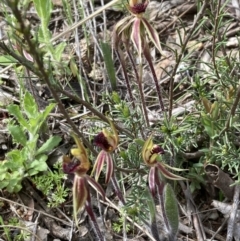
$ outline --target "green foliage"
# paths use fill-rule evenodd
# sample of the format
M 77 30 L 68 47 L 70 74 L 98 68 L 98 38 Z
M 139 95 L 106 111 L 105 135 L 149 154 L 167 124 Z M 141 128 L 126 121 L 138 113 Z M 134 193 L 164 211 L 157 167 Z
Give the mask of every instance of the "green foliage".
M 50 0 L 33 0 L 34 5 L 38 15 L 41 21 L 41 26 L 39 30 L 38 37 L 40 41 L 45 43 L 49 48 L 51 46 L 49 46 L 51 35 L 51 34 L 48 28 L 48 25 L 49 23 L 52 10 L 52 1 Z
M 126 218 L 126 214 L 124 214 L 124 210 L 123 212 L 120 212 L 120 216 L 118 220 L 118 222 L 114 222 L 113 225 L 113 230 L 118 233 L 122 232 L 123 228 L 124 224 L 125 226 Z M 126 225 L 126 232 L 128 232 L 129 231 L 131 226 L 130 225 L 128 222 Z
M 46 174 L 42 175 L 37 175 L 32 179 L 33 181 L 36 185 L 37 189 L 41 191 L 45 195 L 48 200 L 48 206 L 51 207 L 57 207 L 64 202 L 69 193 L 69 189 L 65 188 L 64 184 L 62 184 L 63 180 L 65 179 L 65 175 L 63 172 L 61 163 L 56 163 L 53 167 L 53 171 L 49 170 Z
M 168 222 L 170 228 L 169 233 L 171 237 L 175 237 L 178 231 L 179 222 L 178 207 L 177 201 L 173 190 L 170 184 L 167 183 L 164 188 L 164 207 L 166 215 Z
M 45 123 L 49 114 L 55 105 L 51 104 L 45 108 L 46 109 L 39 113 L 37 105 L 32 95 L 28 92 L 26 92 L 23 97 L 20 106 L 14 104 L 8 105 L 8 111 L 14 118 L 10 119 L 8 125 L 8 130 L 16 146 L 13 150 L 9 151 L 6 155 L 6 160 L 0 162 L 0 189 L 6 188 L 10 192 L 18 192 L 22 189 L 21 183 L 24 178 L 33 176 L 41 172 L 46 171 L 48 167 L 46 162 L 48 158 L 47 154 L 57 146 L 61 140 L 61 138 L 57 136 L 50 137 L 44 144 L 40 145 L 39 133 L 41 135 L 41 129 Z
M 181 72 L 184 76 L 179 83 L 175 83 L 174 79 L 177 73 L 164 67 L 164 71 L 170 81 L 169 88 L 163 102 L 165 111 L 160 112 L 156 106 L 156 96 L 163 91 L 156 92 L 153 86 L 143 79 L 144 74 L 140 59 L 131 48 L 126 49 L 126 55 L 134 60 L 127 63 L 127 58 L 119 56 L 123 62 L 124 80 L 129 79 L 129 87 L 127 95 L 124 87 L 121 94 L 117 92 L 117 75 L 121 75 L 120 71 L 114 70 L 117 64 L 109 44 L 100 40 L 101 36 L 93 36 L 94 42 L 90 41 L 89 23 L 81 26 L 87 45 L 94 47 L 94 60 L 104 59 L 105 69 L 100 71 L 107 72 L 108 76 L 106 83 L 94 83 L 81 76 L 89 74 L 84 65 L 80 60 L 81 54 L 77 53 L 80 57 L 76 61 L 74 50 L 69 62 L 63 62 L 65 67 L 69 63 L 70 67 L 62 68 L 63 52 L 71 45 L 63 41 L 53 46 L 52 40 L 53 34 L 50 30 L 49 26 L 53 5 L 51 0 L 32 0 L 40 21 L 38 28 L 32 29 L 33 36 L 32 41 L 36 42 L 36 54 L 48 60 L 46 65 L 52 84 L 56 78 L 61 84 L 62 80 L 76 78 L 80 84 L 82 97 L 87 105 L 80 101 L 80 110 L 85 117 L 88 109 L 94 113 L 105 113 L 119 125 L 120 140 L 118 149 L 113 153 L 115 164 L 120 169 L 116 173 L 120 179 L 120 187 L 128 186 L 132 189 L 126 194 L 126 204 L 118 222 L 113 224 L 114 231 L 121 232 L 125 223 L 125 217 L 128 216 L 141 223 L 149 217 L 153 222 L 155 218 L 155 205 L 145 191 L 149 169 L 143 163 L 141 152 L 144 141 L 152 134 L 158 144 L 164 148 L 165 152 L 159 160 L 175 167 L 187 168 L 188 172 L 183 174 L 189 179 L 191 192 L 197 191 L 205 186 L 204 164 L 209 163 L 214 163 L 230 173 L 238 184 L 240 183 L 240 156 L 239 133 L 240 113 L 239 100 L 235 103 L 239 96 L 239 58 L 229 54 L 221 56 L 219 52 L 225 49 L 227 36 L 223 29 L 227 29 L 231 17 L 226 13 L 223 5 L 217 10 L 213 12 L 208 9 L 218 9 L 217 1 L 210 1 L 211 8 L 208 8 L 191 33 L 191 28 L 175 29 L 179 40 L 177 51 L 168 46 L 163 46 L 172 52 L 171 56 L 175 61 L 176 69 L 183 63 L 189 64 Z M 8 122 L 8 129 L 16 148 L 7 153 L 6 160 L 0 162 L 0 189 L 6 188 L 10 192 L 20 191 L 23 178 L 30 177 L 47 198 L 51 207 L 55 207 L 64 201 L 67 196 L 67 191 L 62 183 L 64 176 L 59 166 L 49 171 L 46 163 L 49 153 L 61 142 L 59 137 L 54 136 L 41 143 L 39 136 L 54 105 L 51 104 L 40 114 L 33 98 L 27 91 L 20 101 L 20 106 L 12 104 L 7 109 L 14 118 Z M 165 208 L 173 236 L 177 233 L 178 221 L 177 203 L 172 188 L 166 183 L 165 192 Z M 208 54 L 212 56 L 210 61 L 202 61 L 201 56 L 193 61 L 188 43 L 184 43 L 185 39 L 194 39 L 199 32 L 204 35 L 204 39 L 198 39 L 203 45 L 211 39 L 211 44 L 207 48 Z M 9 36 L 14 47 L 18 45 L 27 50 L 23 40 L 23 34 L 14 16 L 8 14 L 6 19 L 9 24 Z M 196 101 L 192 107 L 179 115 L 174 115 L 173 109 L 190 100 Z M 68 0 L 63 0 L 63 10 L 69 25 L 74 24 L 70 5 Z M 124 45 L 129 37 L 129 31 L 123 31 L 125 27 L 130 27 L 128 16 L 122 27 L 118 29 Z M 7 53 L 0 57 L 1 66 L 19 62 Z M 145 20 L 143 23 L 151 40 L 156 44 L 156 34 Z M 90 137 L 101 129 L 88 122 L 87 129 Z M 80 3 L 76 8 L 81 19 L 86 17 L 85 9 Z M 139 31 L 135 31 L 135 43 L 141 49 L 141 36 Z M 26 9 L 29 1 L 18 1 L 21 8 Z M 114 91 L 109 95 L 108 90 L 101 87 L 110 84 Z M 194 154 L 201 151 L 201 157 L 188 158 L 188 154 Z M 151 70 L 151 56 L 145 54 Z M 197 1 L 198 11 L 205 1 Z M 100 101 L 104 108 L 99 111 L 94 106 L 99 106 Z M 93 86 L 92 91 L 90 96 L 87 86 Z M 120 7 L 129 1 L 119 1 Z M 203 64 L 207 67 L 207 71 L 202 68 Z M 162 80 L 157 80 L 156 83 L 162 83 Z M 156 111 L 156 115 L 152 115 L 152 111 Z M 132 91 L 133 99 L 129 97 Z M 21 56 L 22 51 L 17 49 Z M 147 121 L 150 115 L 152 120 Z M 140 21 L 137 16 L 136 23 Z M 95 155 L 92 151 L 91 158 Z M 144 111 L 145 104 L 147 112 Z M 90 57 L 87 61 L 91 62 Z M 14 69 L 18 72 L 19 68 Z
M 104 62 L 105 62 L 106 68 L 111 86 L 113 91 L 116 91 L 117 86 L 116 79 L 116 74 L 115 72 L 113 60 L 112 61 L 111 47 L 108 43 L 102 42 L 101 43 L 101 48 L 103 52 Z
M 9 241 L 11 241 L 10 234 L 10 229 L 6 227 L 5 228 L 4 222 L 2 216 L 0 216 L 0 224 L 3 228 L 4 232 L 5 237 L 6 235 L 6 240 Z

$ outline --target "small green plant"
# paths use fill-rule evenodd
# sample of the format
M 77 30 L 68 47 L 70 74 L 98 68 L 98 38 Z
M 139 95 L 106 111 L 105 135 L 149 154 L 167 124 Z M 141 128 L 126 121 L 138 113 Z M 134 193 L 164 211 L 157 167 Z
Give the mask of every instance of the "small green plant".
M 57 146 L 61 140 L 61 138 L 57 136 L 52 136 L 42 144 L 39 137 L 46 123 L 47 117 L 56 104 L 51 104 L 45 108 L 46 109 L 39 113 L 38 107 L 32 95 L 28 92 L 26 92 L 21 99 L 21 105 L 12 104 L 8 106 L 8 111 L 14 118 L 10 119 L 8 125 L 8 130 L 15 144 L 15 148 L 10 151 L 6 154 L 6 160 L 0 162 L 0 189 L 6 188 L 7 191 L 12 192 L 16 192 L 20 191 L 22 187 L 21 183 L 24 178 L 33 176 L 39 173 L 47 170 L 48 166 L 46 162 L 48 158 L 48 152 L 52 151 Z
M 124 210 L 123 212 L 120 212 L 120 216 L 118 220 L 118 221 L 113 223 L 113 230 L 118 233 L 122 232 L 125 224 L 126 222 L 126 215 L 128 214 L 123 214 Z M 130 231 L 130 227 L 131 227 L 129 223 L 127 223 L 126 226 L 125 231 L 126 229 L 126 232 Z
M 42 175 L 38 175 L 35 177 L 33 177 L 33 181 L 36 185 L 37 189 L 41 191 L 45 195 L 48 200 L 48 206 L 51 207 L 57 207 L 64 202 L 69 193 L 69 189 L 65 187 L 63 183 L 62 183 L 65 178 L 65 175 L 62 169 L 62 165 L 61 163 L 57 163 L 53 165 L 53 170 L 49 170 L 46 174 Z

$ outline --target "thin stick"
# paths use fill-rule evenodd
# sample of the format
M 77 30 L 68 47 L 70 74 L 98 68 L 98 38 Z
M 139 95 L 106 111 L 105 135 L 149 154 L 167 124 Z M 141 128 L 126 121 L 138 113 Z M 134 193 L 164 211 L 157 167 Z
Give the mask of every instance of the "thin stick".
M 239 198 L 240 190 L 240 186 L 236 184 L 235 189 L 233 200 L 232 208 L 230 216 L 228 222 L 227 236 L 226 241 L 232 241 L 233 237 L 233 232 L 235 227 L 236 229 L 235 224 L 236 216 L 238 208 Z

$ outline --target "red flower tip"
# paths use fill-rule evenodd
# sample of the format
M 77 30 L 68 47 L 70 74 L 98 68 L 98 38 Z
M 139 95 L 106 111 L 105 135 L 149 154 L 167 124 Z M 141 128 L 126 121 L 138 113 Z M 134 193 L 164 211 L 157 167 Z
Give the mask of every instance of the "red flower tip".
M 144 2 L 134 0 L 130 0 L 129 5 L 128 7 L 130 12 L 134 14 L 140 14 L 145 12 L 148 4 L 148 1 L 144 1 Z
M 94 144 L 99 147 L 106 151 L 110 151 L 112 148 L 112 147 L 109 143 L 106 137 L 103 132 L 100 132 L 94 139 Z
M 80 164 L 80 161 L 79 160 L 75 160 L 73 161 L 67 156 L 63 156 L 63 169 L 64 173 L 69 174 L 74 173 L 76 171 Z
M 152 149 L 152 154 L 164 154 L 165 152 L 163 148 L 157 145 L 154 145 Z

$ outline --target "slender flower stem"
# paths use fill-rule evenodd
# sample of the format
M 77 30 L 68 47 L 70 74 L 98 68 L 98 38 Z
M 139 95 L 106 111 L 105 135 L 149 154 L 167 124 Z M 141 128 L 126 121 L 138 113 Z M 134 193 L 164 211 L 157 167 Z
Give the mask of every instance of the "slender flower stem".
M 142 80 L 141 82 L 140 77 L 136 68 L 136 66 L 131 54 L 129 50 L 127 48 L 127 53 L 133 67 L 136 77 L 139 88 L 140 96 L 141 98 L 141 102 L 145 118 L 147 127 L 149 127 L 150 126 L 149 121 L 146 105 L 146 104 L 143 91 L 142 84 Z
M 94 213 L 91 205 L 90 194 L 87 203 L 86 201 L 85 207 L 88 214 L 90 218 L 93 225 L 94 230 L 99 241 L 105 241 L 105 240 L 101 232 L 98 224 Z
M 123 58 L 123 54 L 121 50 L 119 49 L 115 51 L 117 52 L 116 53 L 119 59 L 120 63 L 122 67 L 123 73 L 125 78 L 126 84 L 130 99 L 132 105 L 135 110 L 135 104 L 131 88 L 130 83 L 127 72 L 126 66 Z
M 124 205 L 126 204 L 124 198 L 120 189 L 117 182 L 115 175 L 113 173 L 112 179 L 111 177 L 112 184 L 117 196 L 118 196 L 119 199 L 122 203 Z
M 158 81 L 155 70 L 153 64 L 150 53 L 149 49 L 150 48 L 146 45 L 144 49 L 144 55 L 148 63 L 152 74 L 156 89 L 159 101 L 160 107 L 163 113 L 165 111 L 162 95 L 162 94 Z

